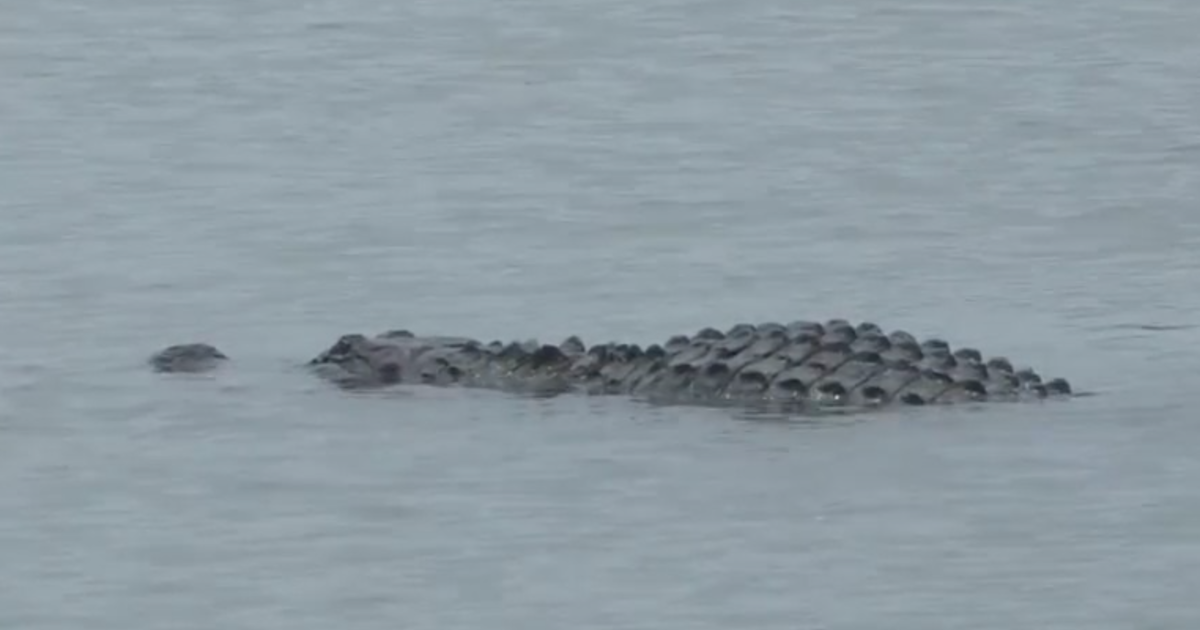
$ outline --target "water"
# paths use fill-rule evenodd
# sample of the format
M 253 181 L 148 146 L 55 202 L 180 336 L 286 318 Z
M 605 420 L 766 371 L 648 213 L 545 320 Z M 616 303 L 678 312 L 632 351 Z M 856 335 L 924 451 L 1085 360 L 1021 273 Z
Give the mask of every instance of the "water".
M 0 301 L 0 626 L 26 629 L 160 628 L 1192 628 L 1200 618 L 1192 599 L 1200 584 L 1196 394 L 1200 161 L 1199 7 L 1181 0 L 1078 5 L 1014 2 L 648 2 L 622 6 L 556 2 L 238 3 L 58 2 L 13 4 L 0 25 Z M 654 341 L 711 325 L 832 316 L 865 319 L 1005 355 L 1100 395 L 1063 404 L 918 411 L 815 423 L 747 421 L 716 410 L 650 408 L 620 400 L 522 400 L 494 394 L 416 388 L 367 396 L 341 395 L 295 368 L 345 332 L 397 329 L 505 338 Z M 207 377 L 164 379 L 146 372 L 144 357 L 166 343 L 209 340 L 236 357 L 232 369 Z

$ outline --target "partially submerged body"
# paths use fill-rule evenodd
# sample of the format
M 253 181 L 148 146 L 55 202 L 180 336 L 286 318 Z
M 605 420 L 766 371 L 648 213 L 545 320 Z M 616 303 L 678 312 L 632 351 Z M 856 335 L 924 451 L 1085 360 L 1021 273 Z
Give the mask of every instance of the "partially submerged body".
M 790 324 L 737 325 L 724 333 L 708 327 L 691 337 L 681 335 L 644 348 L 633 344 L 606 343 L 588 348 L 574 336 L 557 345 L 494 342 L 486 344 L 466 337 L 421 337 L 404 330 L 375 336 L 347 335 L 309 363 L 318 375 L 345 388 L 381 387 L 402 383 L 476 387 L 509 392 L 549 395 L 568 392 L 623 395 L 664 403 L 787 407 L 798 410 L 832 407 L 872 407 L 893 404 L 913 405 L 980 401 L 1036 399 L 1070 395 L 1071 388 L 1065 379 L 1042 380 L 1032 369 L 1015 369 L 1006 358 L 985 359 L 979 351 L 968 348 L 953 349 L 936 338 L 920 342 L 903 330 L 887 334 L 870 322 L 853 326 L 841 319 L 825 323 L 797 322 Z

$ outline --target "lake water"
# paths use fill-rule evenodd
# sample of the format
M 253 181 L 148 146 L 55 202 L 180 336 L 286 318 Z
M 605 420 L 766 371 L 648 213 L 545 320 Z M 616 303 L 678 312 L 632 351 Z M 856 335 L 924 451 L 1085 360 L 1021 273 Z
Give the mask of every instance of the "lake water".
M 0 25 L 0 624 L 13 629 L 723 629 L 1195 628 L 1200 621 L 1200 426 L 1192 415 L 1200 404 L 1200 214 L 1200 5 L 1182 0 L 1078 3 L 904 0 L 602 3 L 468 0 L 205 3 L 55 0 L 9 6 Z M 1067 402 L 885 413 L 818 422 L 749 421 L 718 410 L 650 407 L 618 399 L 517 399 L 499 394 L 416 387 L 369 395 L 339 394 L 296 367 L 345 333 L 400 328 L 481 338 L 652 342 L 712 325 L 831 317 L 867 320 L 1007 356 L 1097 395 Z M 229 368 L 202 378 L 161 378 L 143 360 L 167 343 L 210 341 L 235 357 Z

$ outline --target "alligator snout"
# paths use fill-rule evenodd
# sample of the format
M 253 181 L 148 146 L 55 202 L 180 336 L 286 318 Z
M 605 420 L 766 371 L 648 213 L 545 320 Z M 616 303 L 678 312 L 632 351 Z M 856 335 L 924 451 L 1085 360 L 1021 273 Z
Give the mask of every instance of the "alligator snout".
M 155 371 L 167 373 L 194 373 L 210 371 L 228 360 L 228 356 L 210 344 L 204 343 L 188 343 L 169 346 L 151 356 L 148 361 Z

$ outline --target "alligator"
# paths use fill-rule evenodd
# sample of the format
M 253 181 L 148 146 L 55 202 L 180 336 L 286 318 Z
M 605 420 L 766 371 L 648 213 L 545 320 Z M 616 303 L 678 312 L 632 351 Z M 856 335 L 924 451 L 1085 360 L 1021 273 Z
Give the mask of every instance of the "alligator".
M 886 333 L 875 323 L 835 319 L 823 323 L 803 321 L 789 323 L 737 324 L 724 332 L 708 327 L 691 336 L 679 335 L 649 346 L 611 342 L 588 347 L 575 335 L 554 346 L 533 341 L 484 343 L 467 337 L 420 336 L 406 330 L 395 330 L 369 337 L 362 334 L 342 335 L 333 345 L 306 363 L 317 376 L 345 390 L 359 390 L 405 384 L 471 387 L 546 397 L 567 393 L 625 396 L 654 403 L 744 407 L 796 412 L 972 402 L 1038 400 L 1073 396 L 1071 385 L 1063 378 L 1044 379 L 1030 367 L 1017 368 L 1005 357 L 985 357 L 975 348 L 954 348 L 938 337 L 921 340 L 902 330 Z M 195 343 L 170 346 L 151 357 L 150 362 L 160 372 L 206 372 L 224 363 L 229 358 L 210 344 Z

